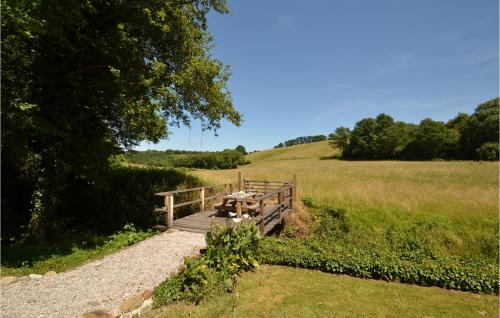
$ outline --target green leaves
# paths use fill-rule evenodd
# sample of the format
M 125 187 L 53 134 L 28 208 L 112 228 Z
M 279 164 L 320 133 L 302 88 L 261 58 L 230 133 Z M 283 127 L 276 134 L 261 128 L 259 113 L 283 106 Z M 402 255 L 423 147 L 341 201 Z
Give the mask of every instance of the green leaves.
M 491 143 L 498 143 L 499 101 L 498 97 L 479 105 L 471 116 L 461 113 L 446 123 L 433 120 L 429 118 L 422 120 L 418 125 L 402 122 L 396 122 L 389 116 L 385 114 L 380 114 L 375 118 L 365 118 L 357 122 L 353 130 L 343 127 L 339 127 L 329 137 L 330 143 L 333 147 L 341 150 L 343 158 L 352 159 L 375 160 L 387 159 L 422 160 L 445 159 L 467 159 L 498 160 L 498 147 Z
M 421 255 L 404 259 L 394 253 L 389 252 L 371 251 L 360 249 L 353 249 L 348 247 L 336 246 L 334 251 L 329 252 L 325 250 L 321 251 L 311 248 L 311 244 L 317 244 L 308 240 L 267 238 L 262 241 L 261 262 L 269 264 L 281 265 L 320 270 L 335 273 L 347 274 L 352 276 L 386 280 L 426 286 L 434 286 L 468 291 L 494 293 L 498 293 L 499 288 L 498 265 L 484 263 L 466 259 L 442 258 L 435 257 L 426 259 Z
M 40 212 L 39 226 L 49 225 L 66 211 L 60 210 L 61 192 L 75 179 L 95 180 L 107 166 L 108 158 L 145 140 L 156 142 L 168 136 L 169 125 L 190 124 L 193 119 L 202 121 L 204 129 L 217 130 L 225 119 L 235 125 L 241 124 L 241 115 L 234 107 L 227 86 L 230 71 L 223 63 L 210 55 L 212 40 L 207 30 L 206 17 L 211 10 L 222 13 L 227 11 L 226 2 L 222 0 L 211 1 L 195 0 L 178 2 L 173 0 L 133 1 L 77 1 L 57 2 L 42 0 L 2 0 L 2 147 L 3 152 L 2 169 L 13 171 L 13 179 L 19 179 L 23 171 L 29 173 L 23 186 L 28 194 L 12 194 L 2 198 L 2 206 L 24 199 L 37 189 L 45 194 L 35 211 Z M 40 157 L 36 165 L 24 158 Z M 27 211 L 11 211 L 22 215 Z
M 211 292 L 224 290 L 229 291 L 233 290 L 236 276 L 241 272 L 258 268 L 257 255 L 260 241 L 257 227 L 252 224 L 223 228 L 213 227 L 206 235 L 207 249 L 201 257 L 185 258 L 183 270 L 176 276 L 170 278 L 155 289 L 154 306 L 157 307 L 181 300 L 198 303 Z

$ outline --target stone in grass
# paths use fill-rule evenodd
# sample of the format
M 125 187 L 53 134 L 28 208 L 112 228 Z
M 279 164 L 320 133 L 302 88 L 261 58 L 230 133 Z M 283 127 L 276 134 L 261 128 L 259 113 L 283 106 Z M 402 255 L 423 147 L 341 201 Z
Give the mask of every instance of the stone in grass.
M 119 309 L 120 309 L 122 313 L 126 313 L 138 308 L 143 304 L 144 300 L 142 294 L 139 294 L 128 297 L 120 306 Z
M 153 294 L 153 290 L 147 289 L 143 292 L 143 299 L 146 300 L 147 300 L 151 298 Z
M 113 309 L 108 311 L 107 313 L 109 316 L 109 317 L 113 318 L 117 318 L 121 316 L 121 314 L 122 314 L 120 309 L 119 308 L 115 308 Z
M 49 271 L 45 273 L 44 276 L 45 277 L 55 276 L 58 274 L 54 271 Z
M 83 314 L 83 318 L 114 318 L 114 317 L 105 312 L 101 310 L 97 310 L 89 312 Z
M 167 231 L 168 228 L 166 226 L 160 225 L 156 225 L 152 227 L 153 229 L 163 232 Z
M 149 300 L 145 300 L 141 307 L 139 309 L 139 315 L 141 316 L 151 311 L 152 307 L 152 299 L 147 299 Z
M 14 276 L 6 276 L 1 278 L 1 286 L 7 286 L 15 282 L 16 282 L 17 278 Z
M 29 274 L 29 278 L 32 280 L 39 280 L 43 278 L 43 276 L 39 274 Z

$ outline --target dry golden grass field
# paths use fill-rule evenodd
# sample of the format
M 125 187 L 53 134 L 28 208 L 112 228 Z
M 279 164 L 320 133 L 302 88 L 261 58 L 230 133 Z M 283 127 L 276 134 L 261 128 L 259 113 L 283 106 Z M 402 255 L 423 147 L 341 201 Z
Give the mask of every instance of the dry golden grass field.
M 260 151 L 247 156 L 251 163 L 236 170 L 199 170 L 192 173 L 212 183 L 237 182 L 237 171 L 241 170 L 246 179 L 290 179 L 294 173 L 298 176 L 300 196 L 313 198 L 318 204 L 346 210 L 354 229 L 349 235 L 348 239 L 357 244 L 373 244 L 379 247 L 387 245 L 385 241 L 389 231 L 402 233 L 412 231 L 438 254 L 448 256 L 466 256 L 498 262 L 498 210 L 499 206 L 498 189 L 498 162 L 446 161 L 346 161 L 319 158 L 333 155 L 334 151 L 326 141 L 304 145 Z

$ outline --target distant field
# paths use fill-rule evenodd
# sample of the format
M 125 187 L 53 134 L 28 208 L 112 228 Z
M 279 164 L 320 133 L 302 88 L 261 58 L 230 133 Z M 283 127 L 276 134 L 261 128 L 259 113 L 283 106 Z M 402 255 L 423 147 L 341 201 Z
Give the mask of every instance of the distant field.
M 403 234 L 410 232 L 421 238 L 437 253 L 444 256 L 465 256 L 498 262 L 498 162 L 439 161 L 425 162 L 381 161 L 354 161 L 320 160 L 320 156 L 331 156 L 334 152 L 326 141 L 310 144 L 262 151 L 246 156 L 252 164 L 240 167 L 244 177 L 258 179 L 289 179 L 294 173 L 299 177 L 299 192 L 302 197 L 310 197 L 320 204 L 345 209 L 349 216 L 353 228 L 346 239 L 354 244 L 380 248 L 387 247 L 387 237 L 389 232 Z M 211 182 L 236 182 L 238 170 L 205 170 L 192 172 Z
M 150 318 L 175 317 L 498 317 L 498 297 L 491 295 L 481 295 L 441 289 L 362 279 L 307 270 L 275 266 L 263 266 L 257 271 L 244 274 L 234 293 L 218 295 L 198 306 L 179 303 L 149 313 L 146 317 Z

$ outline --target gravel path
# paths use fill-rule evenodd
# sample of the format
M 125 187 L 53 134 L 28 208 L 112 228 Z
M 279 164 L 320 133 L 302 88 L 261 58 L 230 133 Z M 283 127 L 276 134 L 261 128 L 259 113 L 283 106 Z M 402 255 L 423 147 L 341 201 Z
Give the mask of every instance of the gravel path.
M 18 281 L 6 287 L 2 287 L 1 294 L 1 317 L 7 318 L 30 317 L 80 317 L 87 311 L 99 309 L 108 310 L 119 306 L 126 297 L 153 288 L 163 281 L 182 264 L 184 257 L 198 252 L 200 248 L 205 246 L 204 235 L 202 234 L 179 231 L 161 234 L 109 255 L 100 260 L 94 261 L 72 270 L 39 280 Z

